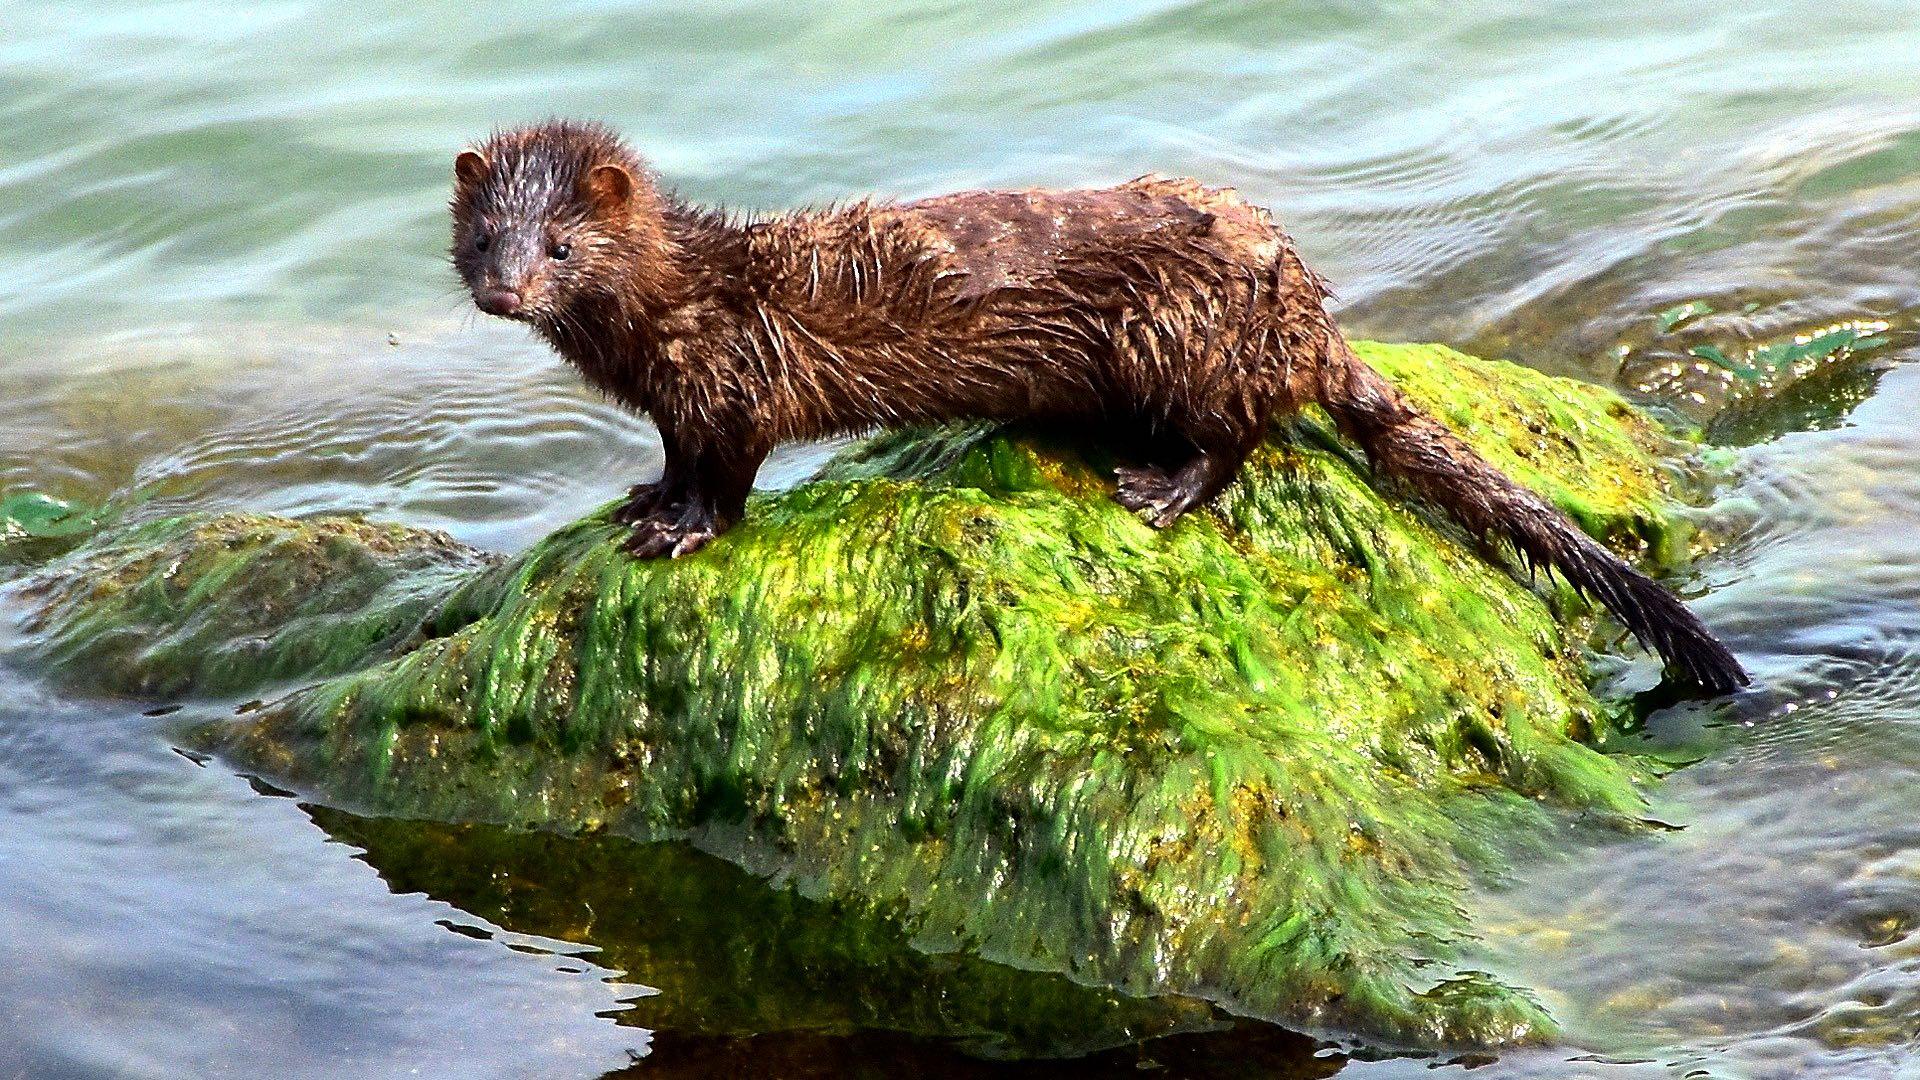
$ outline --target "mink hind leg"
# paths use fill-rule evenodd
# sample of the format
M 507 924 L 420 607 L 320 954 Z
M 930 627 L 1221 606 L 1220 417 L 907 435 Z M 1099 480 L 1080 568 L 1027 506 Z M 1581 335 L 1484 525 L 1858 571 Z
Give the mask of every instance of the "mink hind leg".
M 1189 511 L 1211 502 L 1234 481 L 1259 438 L 1240 432 L 1203 429 L 1182 436 L 1183 452 L 1165 452 L 1158 461 L 1116 468 L 1116 500 L 1124 507 L 1142 515 L 1154 528 L 1167 528 Z

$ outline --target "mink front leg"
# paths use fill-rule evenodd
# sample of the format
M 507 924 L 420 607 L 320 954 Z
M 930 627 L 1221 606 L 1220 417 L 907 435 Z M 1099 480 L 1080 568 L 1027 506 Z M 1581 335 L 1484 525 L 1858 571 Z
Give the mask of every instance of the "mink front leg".
M 684 461 L 685 455 L 673 441 L 665 441 L 665 462 L 661 478 L 657 481 L 635 484 L 629 489 L 627 500 L 613 510 L 612 519 L 615 523 L 630 526 L 677 508 L 686 501 L 689 471 Z
M 624 548 L 638 558 L 677 557 L 696 551 L 738 521 L 767 449 L 756 440 L 739 440 L 724 448 L 709 446 L 684 455 L 682 496 L 676 504 L 663 505 L 634 522 Z

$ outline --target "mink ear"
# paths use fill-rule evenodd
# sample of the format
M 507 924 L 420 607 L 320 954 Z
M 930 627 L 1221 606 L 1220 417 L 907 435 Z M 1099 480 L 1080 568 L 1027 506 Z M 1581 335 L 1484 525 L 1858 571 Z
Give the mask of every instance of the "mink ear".
M 604 164 L 595 167 L 587 173 L 582 182 L 582 192 L 597 211 L 604 216 L 616 216 L 625 212 L 633 196 L 634 178 L 624 167 L 616 164 Z
M 489 172 L 489 165 L 481 155 L 473 151 L 469 150 L 461 153 L 455 158 L 454 169 L 457 182 L 464 185 L 476 186 L 485 181 Z

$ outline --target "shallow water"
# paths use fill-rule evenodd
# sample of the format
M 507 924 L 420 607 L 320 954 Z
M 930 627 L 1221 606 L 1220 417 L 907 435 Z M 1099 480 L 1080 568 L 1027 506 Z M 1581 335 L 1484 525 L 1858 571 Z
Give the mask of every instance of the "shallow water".
M 1433 1065 L 1489 1076 L 1881 1077 L 1920 1073 L 1920 598 L 1920 374 L 1906 365 L 1920 308 L 1920 10 L 1902 0 L 1706 0 L 1612 4 L 1382 3 L 1010 5 L 507 5 L 293 3 L 0 4 L 0 498 L 25 490 L 147 514 L 185 507 L 366 511 L 507 552 L 599 503 L 656 465 L 652 434 L 585 392 L 520 332 L 470 315 L 442 261 L 446 164 L 461 142 L 496 124 L 560 113 L 602 116 L 629 132 L 686 194 L 753 207 L 968 186 L 1108 182 L 1153 169 L 1235 185 L 1279 210 L 1312 261 L 1336 281 L 1349 327 L 1373 336 L 1436 340 L 1652 392 L 1701 420 L 1797 337 L 1849 322 L 1882 344 L 1716 426 L 1737 475 L 1705 515 L 1727 545 L 1703 566 L 1699 608 L 1765 682 L 1727 722 L 1673 709 L 1648 722 L 1655 742 L 1704 759 L 1661 787 L 1656 812 L 1682 831 L 1625 839 L 1517 870 L 1492 895 L 1484 965 L 1541 989 L 1568 1027 L 1568 1046 L 1481 1059 L 1348 1061 L 1280 1030 L 1245 1024 L 1096 1053 L 1073 1068 L 1089 1075 L 1158 1064 L 1163 1075 L 1425 1076 Z M 150 703 L 65 700 L 22 676 L 0 685 L 0 1076 L 681 1074 L 1019 1074 L 928 1034 L 924 1003 L 878 999 L 856 971 L 810 975 L 805 954 L 743 953 L 723 913 L 769 902 L 713 865 L 596 845 L 385 825 L 316 812 L 173 752 Z M 702 882 L 700 905 L 581 888 L 612 866 Z M 788 451 L 770 483 L 803 477 L 819 451 Z M 791 1029 L 755 1037 L 742 1019 L 771 1011 Z

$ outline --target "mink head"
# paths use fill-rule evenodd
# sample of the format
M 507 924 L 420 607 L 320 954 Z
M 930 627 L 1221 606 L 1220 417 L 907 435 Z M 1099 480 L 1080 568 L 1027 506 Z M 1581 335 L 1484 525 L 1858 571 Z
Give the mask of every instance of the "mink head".
M 633 268 L 657 253 L 660 224 L 657 198 L 643 163 L 607 129 L 590 123 L 557 122 L 501 133 L 456 157 L 451 259 L 478 306 L 488 313 L 541 325 L 561 320 L 572 302 L 632 284 Z

